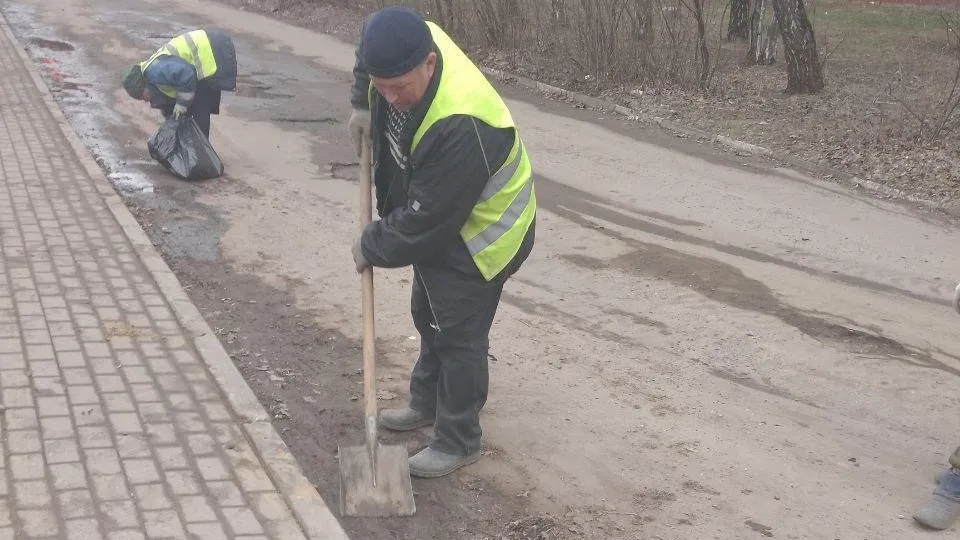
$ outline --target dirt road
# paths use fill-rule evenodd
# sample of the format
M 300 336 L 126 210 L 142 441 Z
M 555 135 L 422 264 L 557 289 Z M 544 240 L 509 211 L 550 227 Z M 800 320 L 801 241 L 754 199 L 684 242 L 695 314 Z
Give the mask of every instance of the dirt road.
M 415 482 L 420 513 L 411 520 L 343 520 L 354 539 L 466 539 L 535 537 L 609 539 L 901 539 L 926 537 L 908 517 L 932 488 L 932 476 L 960 440 L 958 319 L 946 302 L 960 273 L 957 228 L 950 223 L 799 175 L 590 112 L 570 109 L 507 89 L 507 95 L 535 165 L 541 210 L 535 254 L 509 286 L 494 330 L 491 397 L 483 416 L 487 458 L 448 479 Z M 169 261 L 262 400 L 269 407 L 285 440 L 332 507 L 336 507 L 336 444 L 360 442 L 359 286 L 348 251 L 356 229 L 354 159 L 345 135 L 352 47 L 332 38 L 231 8 L 188 0 L 4 0 L 0 5 L 54 88 L 68 116 Z M 241 86 L 213 121 L 212 139 L 228 167 L 224 179 L 194 185 L 173 180 L 149 159 L 144 143 L 157 124 L 157 115 L 124 95 L 117 81 L 123 64 L 144 57 L 178 31 L 210 23 L 232 32 L 240 50 Z M 384 365 L 382 405 L 401 403 L 418 344 L 408 314 L 409 270 L 377 272 L 378 332 Z M 391 439 L 419 448 L 428 432 Z

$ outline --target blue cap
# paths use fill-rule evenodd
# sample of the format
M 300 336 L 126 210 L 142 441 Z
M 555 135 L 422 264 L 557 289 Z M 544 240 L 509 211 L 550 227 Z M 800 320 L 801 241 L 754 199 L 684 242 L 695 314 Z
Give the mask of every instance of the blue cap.
M 382 78 L 391 78 L 406 74 L 421 64 L 433 49 L 434 45 L 431 32 L 423 17 L 413 10 L 402 6 L 389 6 L 373 14 L 367 21 L 362 33 L 360 49 L 362 60 L 368 74 L 373 77 Z

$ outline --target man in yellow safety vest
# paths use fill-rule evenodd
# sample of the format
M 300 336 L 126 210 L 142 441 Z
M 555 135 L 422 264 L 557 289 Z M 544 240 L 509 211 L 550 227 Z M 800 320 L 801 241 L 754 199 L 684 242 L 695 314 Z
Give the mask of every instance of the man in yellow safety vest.
M 366 19 L 357 51 L 350 131 L 358 152 L 363 141 L 370 140 L 379 219 L 367 226 L 352 248 L 358 272 L 369 265 L 390 268 L 413 266 L 412 317 L 421 338 L 419 357 L 411 375 L 409 404 L 404 408 L 381 411 L 380 424 L 389 430 L 404 431 L 432 425 L 435 435 L 427 448 L 409 459 L 413 476 L 440 477 L 479 459 L 481 447 L 480 411 L 488 395 L 488 339 L 505 281 L 518 270 L 532 251 L 537 207 L 530 161 L 509 110 L 495 89 L 448 35 L 411 9 L 391 5 Z
M 147 60 L 129 65 L 122 75 L 122 86 L 132 98 L 150 102 L 153 108 L 160 109 L 165 118 L 177 118 L 185 114 L 193 116 L 201 130 L 209 139 L 210 115 L 219 113 L 221 91 L 232 91 L 236 89 L 237 67 L 235 47 L 229 35 L 219 31 L 202 29 L 188 32 L 172 39 L 150 56 Z

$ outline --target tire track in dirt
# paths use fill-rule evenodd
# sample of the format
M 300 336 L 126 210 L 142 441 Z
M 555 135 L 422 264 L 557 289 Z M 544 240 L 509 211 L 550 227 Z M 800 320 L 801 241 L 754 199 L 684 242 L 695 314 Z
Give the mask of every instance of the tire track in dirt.
M 753 250 L 705 239 L 662 225 L 612 210 L 619 205 L 593 194 L 542 176 L 536 176 L 538 201 L 542 207 L 589 228 L 596 228 L 596 224 L 572 219 L 571 215 L 587 216 L 670 240 L 712 249 L 722 253 L 739 257 L 756 262 L 772 264 L 843 284 L 877 292 L 904 296 L 920 301 L 946 306 L 949 302 L 941 297 L 921 294 L 884 283 L 853 275 L 824 271 Z M 644 215 L 635 210 L 628 210 L 633 214 Z
M 867 358 L 884 358 L 896 360 L 908 365 L 941 371 L 949 375 L 960 376 L 960 368 L 934 357 L 934 352 L 960 363 L 960 358 L 941 351 L 925 350 L 904 344 L 883 335 L 878 327 L 868 331 L 853 320 L 833 321 L 836 316 L 803 310 L 783 302 L 761 281 L 747 277 L 740 269 L 721 261 L 682 252 L 659 245 L 634 239 L 612 229 L 599 227 L 605 235 L 631 246 L 634 251 L 607 261 L 579 254 L 562 256 L 569 262 L 588 270 L 612 267 L 628 272 L 656 277 L 693 290 L 714 301 L 748 311 L 772 316 L 818 341 L 831 344 Z M 605 208 L 607 201 L 589 193 L 538 176 L 540 206 L 584 228 L 597 229 L 598 225 L 593 220 L 604 221 L 672 240 L 714 249 L 722 253 L 743 257 L 752 261 L 772 264 L 876 292 L 898 294 L 922 301 L 940 304 L 941 300 L 855 276 L 835 274 L 807 267 L 750 250 L 706 240 L 660 225 Z

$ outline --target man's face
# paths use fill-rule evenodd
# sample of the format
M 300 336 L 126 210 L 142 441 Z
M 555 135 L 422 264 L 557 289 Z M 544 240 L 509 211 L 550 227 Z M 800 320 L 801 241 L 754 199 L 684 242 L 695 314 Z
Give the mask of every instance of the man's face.
M 414 107 L 423 99 L 435 71 L 437 56 L 435 52 L 431 52 L 421 65 L 415 68 L 406 74 L 391 78 L 383 78 L 371 77 L 371 81 L 374 87 L 392 106 L 401 111 L 406 111 Z

